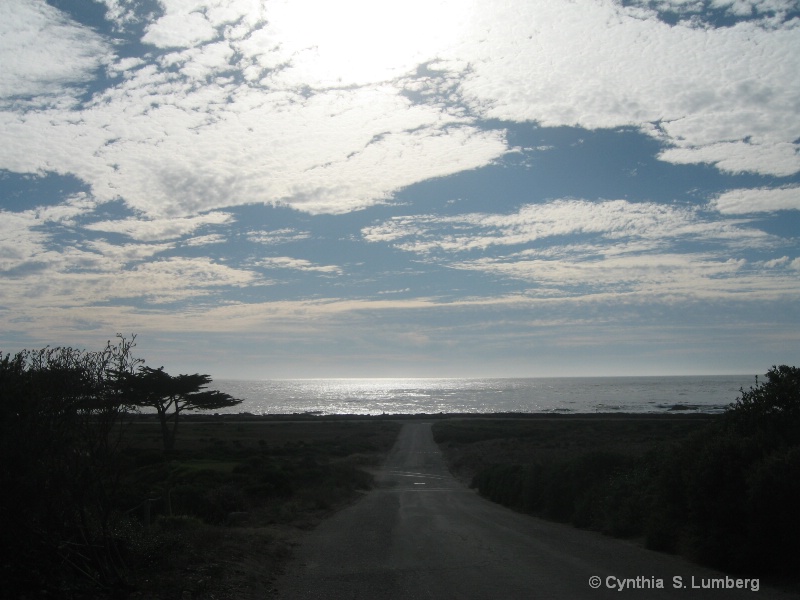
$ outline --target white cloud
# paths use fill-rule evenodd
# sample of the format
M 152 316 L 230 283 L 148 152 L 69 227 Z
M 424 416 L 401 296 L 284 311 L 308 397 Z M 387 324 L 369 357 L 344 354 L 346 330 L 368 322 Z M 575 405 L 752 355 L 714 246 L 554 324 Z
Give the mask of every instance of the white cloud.
M 522 279 L 534 284 L 529 293 L 542 297 L 587 296 L 608 293 L 652 298 L 660 303 L 666 303 L 693 298 L 714 299 L 733 299 L 765 301 L 791 298 L 796 292 L 796 278 L 784 271 L 776 275 L 763 273 L 760 269 L 750 269 L 744 259 L 721 258 L 708 254 L 690 254 L 656 253 L 629 255 L 605 256 L 599 248 L 595 256 L 569 256 L 541 259 L 531 257 L 533 253 L 496 259 L 486 258 L 455 263 L 454 268 L 474 270 Z
M 123 269 L 150 259 L 158 254 L 173 248 L 173 244 L 132 243 L 120 244 L 112 244 L 104 240 L 94 240 L 83 243 L 86 249 L 97 254 L 102 260 L 102 266 L 99 270 L 117 272 Z
M 47 239 L 47 235 L 40 231 L 30 230 L 37 224 L 34 213 L 16 213 L 0 211 L 0 271 L 7 272 L 22 268 L 27 264 L 32 265 L 39 262 L 36 257 L 44 251 L 44 245 Z
M 728 191 L 704 206 L 567 199 L 527 205 L 503 215 L 492 208 L 446 218 L 432 213 L 399 217 L 363 228 L 363 239 L 392 247 L 392 274 L 378 272 L 355 239 L 347 241 L 360 279 L 347 298 L 270 302 L 265 275 L 294 282 L 330 281 L 347 267 L 327 263 L 320 243 L 301 251 L 295 248 L 321 230 L 322 222 L 276 210 L 273 224 L 238 222 L 242 236 L 231 240 L 229 207 L 262 203 L 314 213 L 340 214 L 390 202 L 397 191 L 416 183 L 490 165 L 511 151 L 502 122 L 597 128 L 636 126 L 663 144 L 659 159 L 677 164 L 712 163 L 718 170 L 789 176 L 800 171 L 796 140 L 800 138 L 800 23 L 782 19 L 797 4 L 784 0 L 643 1 L 636 7 L 610 0 L 498 0 L 484 3 L 417 0 L 393 4 L 359 0 L 314 5 L 293 0 L 158 0 L 104 0 L 113 31 L 127 36 L 121 45 L 38 0 L 0 1 L 0 170 L 68 175 L 89 186 L 91 192 L 22 212 L 0 211 L 0 316 L 4 331 L 40 331 L 42 338 L 86 328 L 156 331 L 284 332 L 287 338 L 318 339 L 321 325 L 369 338 L 383 318 L 412 340 L 436 342 L 444 313 L 455 328 L 490 329 L 502 321 L 503 339 L 543 316 L 532 308 L 551 310 L 584 333 L 610 305 L 658 306 L 697 300 L 793 301 L 800 263 L 792 243 L 758 230 L 752 214 L 797 209 L 797 187 Z M 231 246 L 209 248 L 216 256 L 239 241 L 271 246 L 254 256 L 231 252 L 225 259 L 177 256 L 230 240 Z M 124 201 L 138 218 L 111 220 L 98 209 L 108 201 Z M 740 21 L 733 27 L 713 27 L 702 12 L 714 5 Z M 656 10 L 675 10 L 686 20 L 675 25 L 664 24 Z M 405 328 L 410 314 L 430 318 L 431 327 Z M 550 139 L 519 142 L 544 151 Z M 475 311 L 469 323 L 453 316 L 460 309 Z M 454 278 L 435 282 L 431 265 Z M 130 58 L 138 41 L 147 51 Z M 432 299 L 438 292 L 455 302 Z
M 317 272 L 333 274 L 341 274 L 343 270 L 339 267 L 334 265 L 317 265 L 307 260 L 288 257 L 272 257 L 258 261 L 257 265 L 263 267 L 270 269 L 289 269 L 310 272 Z
M 261 283 L 259 277 L 251 271 L 234 268 L 217 263 L 206 257 L 188 258 L 177 257 L 137 263 L 131 268 L 109 269 L 110 260 L 100 255 L 73 249 L 61 254 L 45 254 L 38 258 L 46 261 L 37 272 L 32 272 L 28 276 L 8 279 L 0 293 L 3 302 L 17 304 L 16 313 L 20 316 L 56 306 L 84 310 L 88 315 L 108 301 L 143 299 L 151 303 L 161 304 L 201 298 L 219 290 Z M 118 255 L 119 260 L 144 258 L 148 254 L 139 248 L 124 256 Z M 118 247 L 117 252 L 124 253 L 127 249 Z M 183 311 L 192 310 L 184 306 Z
M 140 22 L 143 17 L 137 13 L 137 0 L 98 0 L 106 7 L 106 19 L 113 23 L 116 30 L 123 30 L 128 24 L 133 23 Z
M 208 41 L 214 38 L 217 32 L 202 12 L 186 9 L 184 4 L 183 9 L 169 11 L 147 27 L 146 32 L 141 41 L 161 48 L 184 47 L 190 47 L 202 42 Z M 164 2 L 169 6 L 175 6 L 176 2 Z
M 800 82 L 795 75 L 800 69 L 800 23 L 793 21 L 773 28 L 747 22 L 723 29 L 696 28 L 686 25 L 669 26 L 651 13 L 626 10 L 610 0 L 567 3 L 556 1 L 530 3 L 485 3 L 473 25 L 472 42 L 460 47 L 445 57 L 454 64 L 470 66 L 461 88 L 474 111 L 487 117 L 519 121 L 534 120 L 546 125 L 575 125 L 592 129 L 634 125 L 659 136 L 676 149 L 661 154 L 663 160 L 710 162 L 727 169 L 783 175 L 800 171 L 800 157 L 790 154 L 800 134 L 800 122 L 797 118 Z
M 737 173 L 748 171 L 779 176 L 789 176 L 800 170 L 800 157 L 794 144 L 789 142 L 780 142 L 769 144 L 746 142 L 721 142 L 697 147 L 675 147 L 663 151 L 658 155 L 661 160 L 677 164 L 687 164 L 706 163 L 713 164 L 722 171 Z
M 174 258 L 144 263 L 133 270 L 120 274 L 119 281 L 112 297 L 145 297 L 155 302 L 171 302 L 204 295 L 212 292 L 214 288 L 222 288 L 230 286 L 242 286 L 257 282 L 257 276 L 250 271 L 232 268 L 215 262 L 208 258 Z
M 310 238 L 311 234 L 306 231 L 300 231 L 290 228 L 283 228 L 285 229 L 273 230 L 252 231 L 247 234 L 247 239 L 252 242 L 267 245 L 273 245 L 299 241 Z
M 72 103 L 70 87 L 84 84 L 94 77 L 95 71 L 110 59 L 111 47 L 109 43 L 90 29 L 70 21 L 57 10 L 40 0 L 28 1 L 13 1 L 0 3 L 0 79 L 0 106 L 18 100 L 36 105 Z
M 96 208 L 98 204 L 96 200 L 90 196 L 84 193 L 78 193 L 71 196 L 67 197 L 60 203 L 56 205 L 40 206 L 22 214 L 26 214 L 33 215 L 38 221 L 42 222 L 57 223 L 69 225 L 73 225 L 77 217 L 90 213 Z
M 180 52 L 173 53 L 162 59 L 162 66 L 167 67 L 180 66 L 182 76 L 191 80 L 203 82 L 208 79 L 212 79 L 217 75 L 226 71 L 234 55 L 234 50 L 228 42 L 222 41 L 205 45 Z
M 784 256 L 779 258 L 771 260 L 766 261 L 762 264 L 767 268 L 774 268 L 783 266 L 789 264 L 790 261 L 788 256 Z
M 638 0 L 638 4 L 648 7 L 653 7 L 661 11 L 668 11 L 687 16 L 697 15 L 705 11 L 708 5 L 715 9 L 720 9 L 731 15 L 751 18 L 755 15 L 760 16 L 766 14 L 782 17 L 790 11 L 797 10 L 797 0 L 711 0 L 711 2 L 700 0 Z
M 0 51 L 13 54 L 5 86 L 31 94 L 56 94 L 67 81 L 85 81 L 99 65 L 108 63 L 111 75 L 124 74 L 80 110 L 65 110 L 56 104 L 50 110 L 0 113 L 5 142 L 0 150 L 0 167 L 19 172 L 72 174 L 87 182 L 100 202 L 119 199 L 151 218 L 188 216 L 243 204 L 281 204 L 312 213 L 346 213 L 389 200 L 396 191 L 414 183 L 488 165 L 509 151 L 503 131 L 481 131 L 474 116 L 594 128 L 636 125 L 670 145 L 660 157 L 671 162 L 709 162 L 724 170 L 788 175 L 800 170 L 795 140 L 800 138 L 797 99 L 800 95 L 800 39 L 796 23 L 767 27 L 751 22 L 720 30 L 666 25 L 649 11 L 626 9 L 609 0 L 475 3 L 463 8 L 444 1 L 392 8 L 374 3 L 320 6 L 326 16 L 308 33 L 298 24 L 314 18 L 298 3 L 221 2 L 188 3 L 164 0 L 162 15 L 148 26 L 144 39 L 165 52 L 109 63 L 109 43 L 43 3 L 10 3 L 9 23 L 37 23 L 57 42 L 46 46 L 15 38 L 3 39 Z M 107 0 L 119 25 L 132 19 L 130 3 Z M 388 45 L 380 52 L 362 52 L 365 43 L 376 35 Z M 364 63 L 348 74 L 351 54 L 367 61 L 383 56 L 376 66 Z M 406 29 L 424 32 L 423 45 L 407 43 Z M 401 16 L 406 24 L 387 37 L 384 26 Z M 416 65 L 425 60 L 435 69 L 417 78 Z M 54 72 L 37 72 L 33 63 L 47 65 Z M 363 19 L 354 25 L 348 21 L 349 10 Z M 409 55 L 398 55 L 401 38 Z M 445 21 L 453 27 L 434 36 Z M 414 103 L 403 94 L 415 91 Z
M 121 220 L 96 222 L 84 226 L 88 230 L 120 233 L 141 241 L 153 241 L 174 239 L 185 236 L 206 225 L 217 225 L 230 223 L 232 219 L 231 215 L 221 212 L 213 212 L 194 217 L 163 219 L 155 219 L 143 220 L 132 218 Z
M 207 235 L 194 237 L 184 241 L 183 245 L 192 247 L 195 246 L 202 246 L 223 243 L 227 241 L 226 237 L 220 234 L 211 234 Z
M 179 258 L 157 259 L 158 255 L 176 247 L 171 243 L 134 243 L 114 244 L 102 239 L 76 241 L 79 218 L 91 215 L 97 203 L 81 193 L 61 205 L 38 208 L 20 212 L 0 211 L 0 271 L 3 281 L 0 297 L 7 306 L 12 306 L 22 315 L 54 305 L 72 306 L 90 306 L 116 299 L 146 298 L 153 302 L 177 301 L 205 295 L 216 289 L 259 283 L 260 279 L 256 273 L 216 263 L 209 258 Z M 171 224 L 164 222 L 138 222 L 130 220 L 99 224 L 102 231 L 116 230 L 137 239 L 148 241 L 174 238 L 188 234 L 207 223 L 226 223 L 229 216 L 219 213 L 188 219 L 176 219 Z M 188 244 L 209 243 L 217 240 L 188 239 Z M 65 242 L 58 239 L 68 231 L 71 239 Z
M 595 202 L 571 199 L 523 206 L 517 212 L 505 215 L 499 214 L 474 213 L 450 217 L 441 217 L 430 215 L 398 217 L 383 223 L 363 228 L 362 235 L 368 242 L 394 242 L 397 247 L 412 252 L 425 253 L 437 250 L 448 252 L 461 252 L 483 250 L 493 246 L 509 246 L 527 244 L 547 238 L 562 236 L 600 236 L 604 243 L 636 240 L 640 250 L 647 247 L 653 248 L 674 243 L 681 238 L 707 241 L 723 241 L 734 246 L 742 242 L 751 247 L 769 243 L 769 236 L 759 231 L 740 228 L 734 223 L 706 221 L 700 218 L 696 209 L 662 205 L 654 203 L 634 203 L 622 200 L 614 200 Z
M 717 8 L 725 9 L 736 15 L 746 16 L 750 16 L 754 13 L 759 14 L 769 12 L 775 12 L 779 13 L 797 10 L 798 6 L 796 0 L 712 0 L 711 5 Z
M 667 300 L 680 297 L 769 299 L 784 298 L 796 288 L 796 281 L 784 270 L 779 273 L 763 273 L 758 265 L 751 265 L 735 254 L 759 248 L 768 251 L 779 242 L 774 237 L 736 221 L 713 221 L 702 215 L 698 208 L 631 202 L 621 200 L 594 202 L 579 200 L 558 200 L 549 203 L 523 206 L 517 212 L 506 214 L 476 213 L 447 217 L 429 215 L 400 217 L 363 229 L 362 234 L 367 241 L 392 244 L 399 249 L 424 255 L 428 261 L 455 269 L 477 271 L 506 278 L 520 279 L 532 285 L 528 293 L 537 298 L 583 297 L 604 294 L 630 294 Z M 766 265 L 772 268 L 786 266 L 780 260 Z M 686 243 L 695 247 L 687 252 Z
M 506 152 L 503 132 L 486 132 L 464 123 L 464 119 L 441 113 L 437 107 L 414 106 L 394 88 L 338 90 L 318 94 L 310 98 L 260 92 L 227 84 L 195 88 L 168 75 L 144 67 L 79 116 L 54 112 L 23 115 L 0 114 L 0 127 L 5 131 L 7 143 L 0 151 L 0 165 L 19 172 L 51 171 L 75 174 L 92 185 L 93 193 L 102 200 L 113 200 L 121 195 L 130 206 L 154 218 L 189 215 L 230 206 L 256 203 L 283 204 L 312 213 L 343 213 L 386 201 L 396 190 L 416 182 L 482 166 Z
M 347 0 L 334 3 L 324 1 L 312 2 L 289 1 L 269 3 L 265 32 L 271 48 L 291 64 L 279 74 L 279 81 L 290 86 L 307 84 L 313 87 L 340 87 L 389 81 L 415 71 L 418 65 L 436 59 L 440 52 L 459 43 L 466 22 L 472 12 L 472 2 L 441 0 L 406 0 L 402 3 L 376 2 L 369 0 Z
M 61 252 L 51 249 L 51 227 L 56 226 L 74 227 L 77 218 L 94 210 L 97 204 L 93 199 L 81 193 L 67 198 L 59 205 L 39 207 L 21 212 L 15 212 L 0 210 L 0 271 L 19 276 L 37 272 L 47 267 L 56 265 L 68 269 L 95 265 L 100 257 L 95 254 L 85 252 L 76 248 L 68 248 Z
M 720 195 L 710 203 L 711 208 L 723 214 L 749 214 L 763 212 L 773 212 L 781 210 L 800 210 L 800 186 L 791 186 L 793 187 L 776 188 L 741 189 L 731 190 Z

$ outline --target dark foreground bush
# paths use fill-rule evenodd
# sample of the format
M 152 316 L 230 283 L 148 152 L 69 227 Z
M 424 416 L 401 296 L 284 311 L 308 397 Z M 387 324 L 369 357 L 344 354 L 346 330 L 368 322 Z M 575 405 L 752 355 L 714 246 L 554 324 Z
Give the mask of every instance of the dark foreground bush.
M 748 472 L 748 486 L 747 507 L 750 518 L 748 526 L 749 563 L 758 565 L 760 568 L 767 569 L 774 565 L 778 570 L 789 573 L 796 569 L 800 550 L 800 515 L 798 515 L 798 502 L 800 498 L 800 447 L 795 446 L 776 451 L 754 464 Z
M 540 514 L 552 520 L 563 522 L 571 522 L 580 527 L 593 527 L 603 522 L 605 506 L 602 501 L 610 489 L 610 481 L 630 465 L 631 461 L 627 456 L 605 452 L 583 454 L 567 460 L 548 464 L 536 463 L 525 465 L 496 464 L 483 469 L 473 479 L 472 486 L 489 499 L 524 512 Z
M 133 342 L 121 337 L 116 345 L 109 342 L 103 351 L 88 351 L 62 347 L 0 355 L 0 513 L 4 518 L 0 530 L 0 545 L 5 553 L 2 564 L 3 593 L 10 597 L 23 597 L 30 588 L 63 599 L 79 593 L 118 590 L 124 586 L 124 568 L 112 530 L 114 524 L 117 484 L 123 461 L 117 446 L 128 414 L 115 389 L 116 374 L 134 368 L 139 360 L 132 357 Z
M 768 371 L 766 381 L 747 391 L 718 419 L 679 442 L 664 445 L 639 456 L 588 450 L 558 458 L 544 452 L 545 459 L 479 466 L 472 484 L 486 497 L 515 509 L 623 537 L 642 537 L 649 549 L 682 553 L 703 564 L 735 572 L 755 574 L 772 573 L 795 576 L 800 551 L 800 369 L 783 366 Z M 485 439 L 486 431 L 455 432 L 456 436 L 445 432 L 441 439 L 468 444 Z M 497 422 L 483 428 L 500 430 Z

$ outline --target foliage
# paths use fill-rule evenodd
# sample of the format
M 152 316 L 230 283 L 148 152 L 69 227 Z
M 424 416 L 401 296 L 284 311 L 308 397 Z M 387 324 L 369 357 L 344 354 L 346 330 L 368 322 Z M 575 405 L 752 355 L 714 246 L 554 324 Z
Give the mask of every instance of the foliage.
M 116 345 L 109 341 L 103 351 L 87 351 L 64 347 L 19 352 L 13 355 L 0 353 L 0 448 L 3 458 L 0 475 L 3 491 L 0 507 L 5 519 L 1 534 L 3 548 L 14 548 L 11 561 L 5 563 L 3 577 L 7 591 L 36 582 L 70 581 L 107 588 L 123 582 L 122 567 L 111 533 L 112 514 L 119 476 L 119 442 L 127 410 L 115 384 L 119 374 L 133 371 L 140 361 L 131 355 L 136 341 L 119 336 Z
M 242 401 L 220 391 L 203 389 L 212 381 L 209 375 L 201 374 L 184 374 L 172 376 L 163 371 L 163 367 L 156 369 L 141 366 L 136 373 L 128 372 L 121 374 L 120 390 L 128 402 L 139 407 L 156 408 L 161 426 L 164 449 L 166 453 L 174 451 L 180 413 L 184 411 L 203 410 L 211 410 L 234 406 Z
M 398 429 L 395 425 L 385 427 L 370 422 L 359 424 L 360 434 L 354 431 L 351 437 L 311 443 L 290 442 L 265 444 L 242 444 L 238 438 L 239 431 L 230 431 L 232 438 L 207 440 L 190 449 L 183 449 L 158 462 L 147 461 L 140 467 L 131 471 L 123 482 L 128 504 L 134 506 L 140 498 L 150 497 L 162 499 L 153 508 L 153 515 L 187 515 L 212 525 L 225 524 L 230 515 L 237 512 L 260 513 L 266 522 L 284 522 L 297 512 L 325 510 L 352 497 L 355 491 L 370 488 L 373 477 L 361 468 L 365 440 L 375 437 L 369 452 L 382 453 L 387 451 Z M 128 452 L 136 464 L 140 464 L 139 457 L 149 457 L 146 449 L 131 448 Z M 280 428 L 301 431 L 317 425 L 312 423 L 297 428 L 292 424 L 281 424 Z M 198 442 L 198 427 L 193 427 L 188 442 Z M 137 426 L 137 437 L 150 427 L 143 423 Z M 223 423 L 217 423 L 216 430 L 224 430 Z M 281 508 L 292 505 L 292 509 L 286 512 Z M 169 496 L 169 505 L 163 500 Z
M 800 443 L 800 368 L 783 365 L 772 367 L 765 375 L 766 380 L 759 384 L 756 378 L 756 386 L 746 390 L 740 390 L 741 395 L 734 404 L 730 405 L 727 411 L 729 422 L 741 433 L 747 435 L 760 431 L 782 438 L 791 443 Z
M 163 370 L 139 369 L 143 361 L 133 357 L 134 339 L 121 337 L 98 352 L 59 347 L 0 354 L 0 481 L 0 512 L 4 518 L 0 536 L 5 558 L 0 564 L 4 597 L 102 598 L 122 597 L 135 588 L 137 597 L 160 598 L 180 597 L 187 589 L 203 597 L 240 597 L 230 580 L 237 581 L 241 560 L 258 560 L 252 571 L 264 574 L 287 552 L 285 544 L 273 540 L 260 529 L 230 528 L 243 516 L 258 524 L 307 522 L 310 516 L 351 499 L 357 491 L 370 486 L 371 476 L 358 467 L 388 450 L 399 428 L 396 423 L 248 422 L 230 426 L 222 419 L 198 419 L 197 425 L 182 435 L 189 448 L 163 455 L 159 426 L 146 415 L 135 415 L 129 384 L 143 371 L 168 383 L 174 411 L 176 401 L 180 411 L 228 406 L 232 399 L 217 392 L 205 392 L 200 388 L 211 380 L 206 375 L 162 377 Z
M 571 522 L 579 526 L 592 526 L 600 517 L 601 506 L 596 500 L 601 488 L 616 474 L 629 464 L 630 460 L 622 455 L 604 452 L 582 454 L 570 459 L 548 463 L 539 462 L 526 465 L 497 464 L 483 469 L 474 478 L 472 484 L 483 495 L 502 504 L 527 512 L 536 513 L 558 522 Z
M 650 549 L 684 553 L 698 562 L 726 570 L 754 574 L 778 573 L 796 577 L 796 561 L 800 553 L 800 514 L 797 510 L 800 489 L 800 368 L 783 366 L 770 369 L 763 382 L 747 391 L 741 389 L 741 397 L 728 408 L 725 415 L 685 437 L 634 456 L 587 448 L 574 452 L 549 453 L 542 449 L 525 460 L 516 451 L 513 461 L 478 464 L 473 483 L 484 496 L 514 508 L 559 521 L 568 521 L 621 537 L 642 536 Z M 531 435 L 532 427 L 507 427 L 503 444 L 503 427 L 496 421 L 476 427 L 439 428 L 436 441 L 465 445 L 492 443 L 507 450 Z M 608 428 L 620 430 L 609 422 Z M 564 433 L 566 428 L 552 427 Z

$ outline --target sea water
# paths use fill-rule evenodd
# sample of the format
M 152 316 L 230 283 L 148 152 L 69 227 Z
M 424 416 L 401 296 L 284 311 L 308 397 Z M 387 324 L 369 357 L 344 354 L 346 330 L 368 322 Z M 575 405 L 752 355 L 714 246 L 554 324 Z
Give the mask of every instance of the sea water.
M 738 398 L 742 388 L 747 389 L 755 385 L 755 377 L 748 375 L 709 376 L 538 378 L 429 378 L 335 379 L 243 380 L 214 380 L 209 389 L 217 389 L 244 401 L 235 407 L 214 411 L 221 413 L 283 414 L 301 413 L 327 415 L 338 414 L 376 415 L 385 414 L 486 413 L 663 413 L 672 411 L 714 413 L 721 412 Z

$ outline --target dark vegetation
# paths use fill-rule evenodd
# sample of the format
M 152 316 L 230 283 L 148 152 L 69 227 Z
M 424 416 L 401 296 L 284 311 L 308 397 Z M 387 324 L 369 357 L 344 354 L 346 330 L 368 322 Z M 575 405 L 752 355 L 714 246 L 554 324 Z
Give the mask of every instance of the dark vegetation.
M 133 355 L 134 341 L 120 337 L 98 352 L 55 347 L 0 355 L 0 499 L 3 596 L 18 598 L 137 598 L 142 599 L 263 597 L 277 568 L 289 553 L 293 530 L 309 526 L 371 485 L 369 470 L 393 444 L 400 424 L 382 419 L 257 418 L 244 415 L 181 415 L 185 412 L 236 405 L 237 399 L 206 389 L 208 375 L 172 375 L 145 367 Z M 433 428 L 454 469 L 490 498 L 517 509 L 623 537 L 641 538 L 649 548 L 685 554 L 710 566 L 752 574 L 777 573 L 795 577 L 800 545 L 800 369 L 783 366 L 774 368 L 718 417 L 689 415 L 491 419 L 442 419 Z M 137 414 L 138 407 L 155 407 L 156 414 Z
M 4 522 L 0 532 L 3 552 L 2 573 L 4 592 L 14 597 L 16 591 L 46 590 L 56 594 L 60 591 L 58 584 L 50 591 L 48 582 L 62 580 L 68 572 L 88 588 L 117 586 L 122 580 L 123 564 L 112 532 L 115 508 L 114 500 L 120 477 L 118 447 L 124 408 L 119 394 L 112 384 L 113 372 L 132 372 L 139 363 L 131 356 L 132 342 L 121 339 L 117 345 L 108 344 L 104 351 L 88 352 L 65 348 L 48 348 L 9 355 L 0 354 L 0 442 L 2 451 L 0 509 Z
M 326 421 L 299 417 L 294 421 L 226 416 L 181 416 L 181 435 L 176 444 L 177 412 L 238 402 L 201 389 L 211 380 L 205 375 L 171 377 L 159 370 L 143 369 L 141 360 L 133 357 L 134 340 L 120 337 L 100 352 L 55 347 L 0 355 L 0 486 L 0 494 L 3 597 L 21 598 L 184 598 L 246 598 L 269 587 L 269 580 L 289 551 L 293 530 L 310 525 L 328 511 L 348 501 L 372 484 L 369 469 L 392 445 L 400 425 L 389 421 Z M 154 415 L 136 414 L 137 406 L 152 406 L 156 400 L 166 408 Z M 166 435 L 163 416 L 169 419 Z
M 199 374 L 171 376 L 161 368 L 157 369 L 141 366 L 135 372 L 125 371 L 116 373 L 116 384 L 123 397 L 123 401 L 139 407 L 155 408 L 161 428 L 164 451 L 168 453 L 174 450 L 180 415 L 183 411 L 210 410 L 234 406 L 243 402 L 217 390 L 205 390 L 211 379 L 209 375 Z
M 800 546 L 800 371 L 797 367 L 772 367 L 764 380 L 748 390 L 741 390 L 741 396 L 721 416 L 676 416 L 539 419 L 442 421 L 434 426 L 435 439 L 442 445 L 454 471 L 469 479 L 483 496 L 518 510 L 625 538 L 642 538 L 647 548 L 682 554 L 700 563 L 733 572 L 796 578 Z
M 124 442 L 126 467 L 118 502 L 128 513 L 121 521 L 128 536 L 126 542 L 131 583 L 148 598 L 181 598 L 181 591 L 192 591 L 192 598 L 232 598 L 263 597 L 282 561 L 288 556 L 295 530 L 313 526 L 318 520 L 372 486 L 371 467 L 378 464 L 395 440 L 400 424 L 381 420 L 322 420 L 317 417 L 298 417 L 294 420 L 227 415 L 218 417 L 200 415 L 183 419 L 179 448 L 168 455 L 163 454 L 161 428 L 157 418 L 140 416 L 129 429 Z

